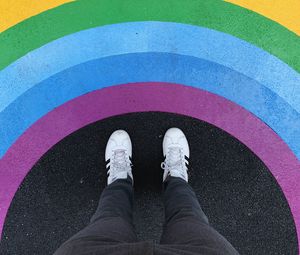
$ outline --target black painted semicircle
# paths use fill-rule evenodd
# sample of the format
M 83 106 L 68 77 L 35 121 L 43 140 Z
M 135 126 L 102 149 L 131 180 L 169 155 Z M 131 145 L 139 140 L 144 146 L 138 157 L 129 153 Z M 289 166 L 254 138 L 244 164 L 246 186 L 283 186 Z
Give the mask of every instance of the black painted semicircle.
M 189 141 L 191 152 L 190 184 L 194 189 L 212 225 L 228 239 L 238 250 L 242 254 L 281 254 L 298 255 L 297 238 L 294 222 L 287 202 L 278 184 L 261 160 L 244 145 L 227 133 L 209 124 L 189 117 L 166 113 L 148 112 L 130 114 L 113 117 L 94 123 L 79 130 L 65 138 L 48 151 L 35 165 L 25 179 L 14 197 L 6 219 L 0 247 L 0 254 L 45 255 L 53 253 L 59 245 L 86 225 L 96 208 L 100 194 L 106 183 L 106 176 L 104 160 L 104 151 L 108 137 L 115 129 L 125 129 L 131 136 L 133 144 L 133 156 L 135 184 L 135 207 L 134 220 L 138 235 L 141 240 L 152 239 L 158 242 L 163 222 L 163 210 L 161 198 L 161 185 L 162 171 L 159 166 L 162 159 L 161 145 L 164 133 L 169 128 L 175 126 L 181 128 L 185 133 Z

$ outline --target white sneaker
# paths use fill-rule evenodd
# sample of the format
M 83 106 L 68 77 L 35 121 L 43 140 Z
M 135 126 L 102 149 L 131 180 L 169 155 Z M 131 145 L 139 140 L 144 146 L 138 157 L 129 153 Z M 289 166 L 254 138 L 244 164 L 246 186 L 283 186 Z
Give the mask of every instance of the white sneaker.
M 105 159 L 107 163 L 106 168 L 107 166 L 108 172 L 107 170 L 108 178 L 107 183 L 108 185 L 118 179 L 127 179 L 128 175 L 130 176 L 133 182 L 131 158 L 132 156 L 132 146 L 130 138 L 127 132 L 123 130 L 118 130 L 113 132 L 108 141 L 106 148 L 105 155 Z
M 188 182 L 188 176 L 187 172 L 188 168 L 187 169 L 189 154 L 189 147 L 188 142 L 184 134 L 180 129 L 176 128 L 170 128 L 165 134 L 163 141 L 163 154 L 165 158 L 165 161 L 161 163 L 161 168 L 164 170 L 163 179 L 164 182 L 168 176 L 179 177 L 183 179 Z

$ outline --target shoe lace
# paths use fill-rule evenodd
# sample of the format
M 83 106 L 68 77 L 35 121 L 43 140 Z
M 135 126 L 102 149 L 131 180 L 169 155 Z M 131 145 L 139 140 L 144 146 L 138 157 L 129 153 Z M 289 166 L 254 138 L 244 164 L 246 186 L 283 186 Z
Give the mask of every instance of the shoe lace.
M 129 157 L 126 150 L 122 149 L 118 149 L 113 151 L 113 155 L 112 155 L 110 163 L 110 167 L 108 171 L 109 174 L 114 174 L 119 172 L 128 171 L 131 169 L 132 165 Z
M 168 172 L 172 171 L 176 171 L 181 172 L 186 170 L 188 161 L 186 160 L 183 152 L 183 148 L 179 147 L 169 147 L 166 156 L 165 161 L 161 163 L 161 167 L 163 170 L 167 170 Z

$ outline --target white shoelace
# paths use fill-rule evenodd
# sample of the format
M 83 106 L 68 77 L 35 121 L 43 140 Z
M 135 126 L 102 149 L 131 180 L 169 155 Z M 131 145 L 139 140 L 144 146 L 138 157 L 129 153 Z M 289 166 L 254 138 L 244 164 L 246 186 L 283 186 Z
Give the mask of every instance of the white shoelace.
M 167 170 L 169 172 L 176 171 L 180 173 L 181 173 L 187 170 L 186 163 L 188 163 L 187 159 L 186 161 L 185 159 L 183 151 L 183 148 L 177 147 L 169 147 L 167 152 L 165 161 L 161 163 L 161 167 L 163 170 Z
M 131 166 L 132 166 L 131 162 L 127 153 L 126 150 L 120 149 L 116 150 L 114 150 L 110 162 L 108 173 L 111 175 L 115 175 L 118 173 L 123 172 L 127 172 L 131 170 Z

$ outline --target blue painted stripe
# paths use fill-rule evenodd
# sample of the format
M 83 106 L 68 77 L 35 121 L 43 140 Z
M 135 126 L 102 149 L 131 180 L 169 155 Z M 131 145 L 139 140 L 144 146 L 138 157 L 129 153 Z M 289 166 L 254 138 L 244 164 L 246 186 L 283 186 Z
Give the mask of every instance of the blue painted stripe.
M 205 28 L 194 26 L 174 23 L 160 22 L 133 22 L 104 26 L 82 31 L 59 39 L 31 52 L 0 72 L 0 112 L 23 93 L 42 81 L 55 74 L 75 65 L 99 58 L 115 55 L 144 52 L 156 52 L 173 53 L 201 58 L 220 64 L 237 71 L 257 81 L 281 97 L 300 113 L 300 74 L 277 58 L 251 44 L 229 35 Z
M 141 53 L 139 54 L 129 54 L 104 58 L 88 62 L 68 69 L 42 82 L 25 93 L 15 101 L 0 114 L 0 149 L 0 155 L 3 156 L 6 151 L 26 129 L 44 115 L 65 102 L 91 91 L 112 85 L 135 82 L 148 82 L 152 81 L 185 84 L 206 90 L 224 97 L 242 106 L 265 122 L 286 142 L 296 155 L 300 159 L 300 119 L 299 114 L 277 95 L 257 82 L 233 70 L 206 60 L 193 57 L 162 53 Z

